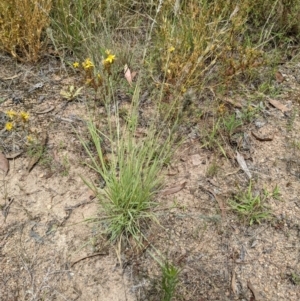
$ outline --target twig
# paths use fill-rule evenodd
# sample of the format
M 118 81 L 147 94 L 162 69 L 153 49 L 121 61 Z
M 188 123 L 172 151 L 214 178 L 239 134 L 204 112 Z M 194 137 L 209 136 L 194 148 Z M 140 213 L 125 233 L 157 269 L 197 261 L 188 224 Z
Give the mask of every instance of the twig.
M 253 294 L 255 301 L 260 301 L 261 299 L 259 297 L 258 293 L 254 287 L 253 286 L 251 282 L 250 281 L 249 279 L 247 282 L 248 289 L 249 288 Z
M 97 252 L 99 253 L 95 253 L 81 258 L 75 261 L 71 264 L 71 268 L 72 267 L 79 262 L 88 258 L 94 257 L 97 256 L 104 256 L 109 254 L 106 252 Z
M 225 218 L 226 216 L 226 208 L 224 206 L 223 202 L 214 192 L 209 189 L 204 187 L 205 186 L 199 185 L 199 187 L 205 191 L 206 191 L 214 197 L 218 204 L 221 211 L 222 218 Z
M 72 206 L 65 207 L 64 209 L 65 211 L 72 210 L 81 206 L 82 206 L 92 203 L 94 198 L 95 198 L 95 196 L 92 200 L 88 201 L 84 201 Z
M 5 218 L 5 222 L 7 217 L 7 216 L 9 212 L 10 206 L 14 200 L 14 198 L 9 198 L 9 201 L 5 206 L 2 211 L 3 214 Z

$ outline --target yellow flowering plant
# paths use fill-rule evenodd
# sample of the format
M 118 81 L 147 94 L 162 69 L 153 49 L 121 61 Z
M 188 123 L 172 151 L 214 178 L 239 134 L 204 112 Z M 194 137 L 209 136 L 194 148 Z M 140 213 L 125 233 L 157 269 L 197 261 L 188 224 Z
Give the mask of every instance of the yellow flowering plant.
M 6 114 L 9 118 L 10 119 L 12 120 L 13 119 L 17 116 L 17 112 L 13 111 L 14 110 L 10 110 L 6 112 Z
M 103 53 L 102 62 L 102 66 L 99 67 L 100 71 L 102 68 L 102 72 L 96 72 L 98 71 L 93 62 L 89 57 L 87 58 L 82 62 L 75 61 L 70 65 L 72 65 L 74 69 L 80 70 L 83 74 L 83 82 L 85 86 L 89 86 L 91 87 L 97 92 L 99 88 L 104 85 L 103 84 L 104 80 L 102 75 L 100 73 L 105 72 L 109 75 L 111 75 L 111 65 L 115 62 L 116 58 L 116 55 L 114 54 L 109 50 L 102 50 L 101 53 Z M 65 92 L 61 92 L 61 95 L 65 98 L 71 99 L 69 98 L 71 98 L 69 94 L 70 94 L 68 90 L 68 94 L 67 98 Z
M 86 58 L 83 62 L 80 63 L 76 61 L 72 63 L 72 66 L 76 69 L 83 70 L 84 77 L 83 81 L 84 85 L 92 87 L 96 92 L 103 83 L 103 79 L 100 73 L 98 71 L 97 74 L 95 69 L 96 69 L 94 64 L 90 58 Z M 107 63 L 110 64 L 114 62 L 115 57 L 116 56 L 109 53 L 107 56 Z
M 9 131 L 13 130 L 14 126 L 15 125 L 11 122 L 7 122 L 5 125 L 5 130 Z
M 19 116 L 21 120 L 21 121 L 26 122 L 29 120 L 29 113 L 25 112 L 26 111 L 21 111 L 19 115 Z
M 107 56 L 104 60 L 104 65 L 111 64 L 113 63 L 115 59 L 115 55 L 114 55 L 109 51 L 111 50 L 106 50 L 105 52 Z
M 28 112 L 23 111 L 19 112 L 19 113 L 13 110 L 10 110 L 5 112 L 6 115 L 10 121 L 6 123 L 4 127 L 7 131 L 11 131 L 16 128 L 17 128 L 19 124 L 25 125 L 23 124 L 27 122 L 28 122 L 30 116 Z
M 91 58 L 87 58 L 83 63 L 82 61 L 82 66 L 84 69 L 85 70 L 93 69 L 94 67 L 94 65 L 90 59 Z M 73 64 L 77 65 L 76 62 Z
M 103 64 L 105 71 L 109 74 L 107 75 L 111 75 L 111 66 L 114 62 L 116 60 L 116 56 L 113 54 L 112 54 L 110 50 L 106 50 L 105 52 L 106 58 L 103 59 Z

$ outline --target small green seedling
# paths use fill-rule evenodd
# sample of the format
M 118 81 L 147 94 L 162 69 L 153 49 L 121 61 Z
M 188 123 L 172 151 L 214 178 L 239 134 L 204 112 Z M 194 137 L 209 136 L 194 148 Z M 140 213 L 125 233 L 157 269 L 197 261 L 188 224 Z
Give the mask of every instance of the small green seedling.
M 277 200 L 280 200 L 281 195 L 280 190 L 277 184 L 276 184 L 275 188 L 274 188 L 272 193 L 272 197 Z
M 233 211 L 237 213 L 241 218 L 251 225 L 255 223 L 259 223 L 263 220 L 270 219 L 271 215 L 270 211 L 266 207 L 264 204 L 268 196 L 264 193 L 261 197 L 261 193 L 254 193 L 252 190 L 252 182 L 250 182 L 248 189 L 244 192 L 238 193 L 234 198 L 229 200 L 229 203 Z
M 70 85 L 72 86 L 69 86 L 67 90 L 62 90 L 60 93 L 61 96 L 65 99 L 69 101 L 71 101 L 75 99 L 79 96 L 81 91 L 84 88 L 82 87 L 81 87 L 77 89 L 76 89 L 74 85 Z
M 243 125 L 242 121 L 235 116 L 235 114 L 233 114 L 223 118 L 223 122 L 224 128 L 230 137 L 234 134 L 235 130 L 239 128 L 239 127 Z
M 180 269 L 167 261 L 167 262 L 163 264 L 161 268 L 162 270 L 162 286 L 163 296 L 162 300 L 165 301 L 171 301 L 171 300 L 174 295 L 176 287 L 179 281 L 178 279 L 180 271 Z
M 300 285 L 300 275 L 294 272 L 292 272 L 291 277 L 292 282 L 296 285 Z

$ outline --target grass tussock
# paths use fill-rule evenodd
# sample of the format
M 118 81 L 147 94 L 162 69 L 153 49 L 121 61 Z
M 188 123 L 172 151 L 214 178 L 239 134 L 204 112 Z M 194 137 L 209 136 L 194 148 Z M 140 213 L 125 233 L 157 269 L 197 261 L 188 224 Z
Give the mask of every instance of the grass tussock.
M 142 225 L 146 226 L 145 221 L 150 220 L 155 220 L 153 209 L 157 204 L 154 199 L 155 194 L 159 191 L 164 179 L 160 176 L 163 167 L 170 155 L 170 151 L 172 144 L 172 137 L 171 133 L 164 135 L 156 131 L 155 127 L 149 128 L 142 139 L 138 138 L 138 118 L 136 102 L 138 94 L 135 93 L 132 108 L 128 114 L 126 125 L 122 124 L 118 108 L 116 104 L 117 111 L 112 115 L 108 112 L 109 116 L 108 120 L 110 129 L 107 135 L 97 128 L 96 123 L 91 118 L 88 124 L 88 128 L 91 139 L 90 143 L 82 142 L 89 156 L 91 163 L 87 165 L 94 170 L 105 183 L 102 189 L 88 182 L 89 187 L 94 190 L 104 211 L 104 219 L 110 239 L 114 242 L 124 236 L 128 238 L 130 236 L 139 241 L 142 236 Z M 110 154 L 106 153 L 105 149 L 111 149 Z

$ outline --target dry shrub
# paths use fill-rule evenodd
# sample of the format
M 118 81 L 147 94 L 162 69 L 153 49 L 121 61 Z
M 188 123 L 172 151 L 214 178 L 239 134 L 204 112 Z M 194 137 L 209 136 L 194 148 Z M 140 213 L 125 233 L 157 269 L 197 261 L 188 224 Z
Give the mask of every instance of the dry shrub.
M 176 7 L 176 2 L 172 1 L 168 1 L 169 6 L 165 6 L 157 33 L 157 35 L 161 41 L 158 44 L 161 50 L 162 66 L 166 65 L 162 62 L 168 57 L 169 61 L 167 65 L 166 76 L 169 84 L 174 84 L 177 89 L 184 89 L 188 87 L 195 86 L 204 85 L 204 81 L 212 80 L 215 74 L 219 76 L 227 74 L 231 77 L 238 74 L 255 63 L 260 54 L 249 46 L 242 47 L 242 36 L 245 31 L 248 10 L 246 1 L 237 6 L 234 1 L 226 0 L 219 1 L 193 0 L 191 1 L 184 1 L 181 7 Z M 171 9 L 172 4 L 175 6 Z M 220 70 L 220 63 L 222 67 Z
M 156 49 L 159 57 L 154 58 L 158 63 L 159 72 L 164 72 L 168 85 L 178 90 L 184 91 L 191 86 L 199 88 L 208 85 L 213 86 L 252 77 L 261 65 L 265 64 L 265 46 L 273 39 L 287 36 L 291 30 L 295 30 L 297 25 L 292 17 L 300 14 L 300 4 L 298 0 L 247 0 L 243 1 L 229 0 L 193 0 L 187 1 L 167 0 L 163 5 L 156 33 Z M 293 3 L 295 4 L 292 11 Z
M 0 0 L 0 49 L 11 54 L 14 57 L 21 61 L 27 61 L 36 62 L 39 58 L 45 45 L 45 42 L 43 38 L 43 31 L 49 24 L 49 13 L 51 9 L 52 0 Z

